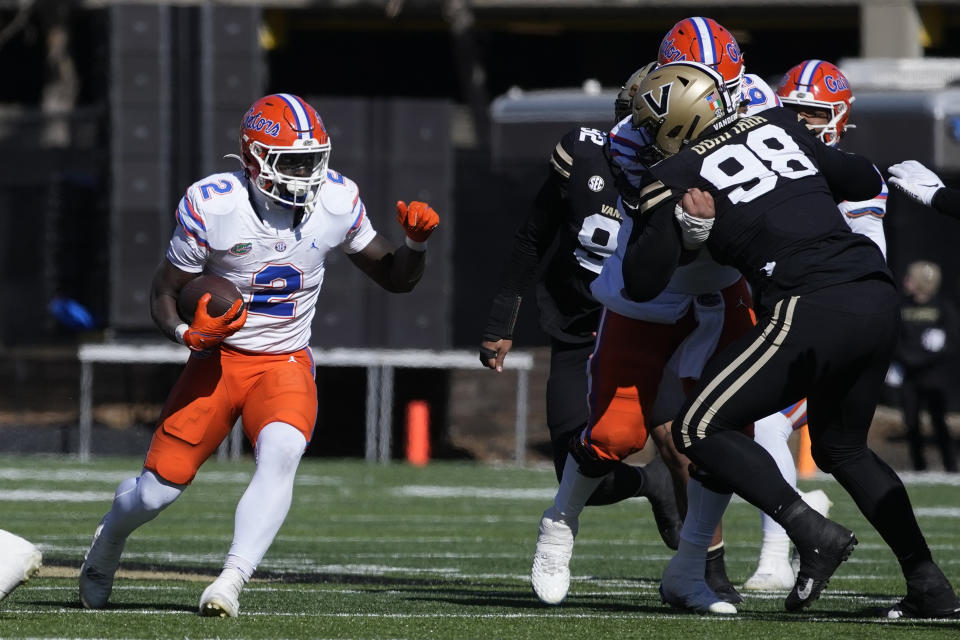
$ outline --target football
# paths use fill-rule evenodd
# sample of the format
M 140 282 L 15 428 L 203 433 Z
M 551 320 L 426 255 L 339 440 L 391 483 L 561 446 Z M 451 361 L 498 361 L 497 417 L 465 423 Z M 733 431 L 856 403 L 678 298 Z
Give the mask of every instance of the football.
M 177 308 L 179 316 L 188 324 L 192 323 L 199 299 L 206 293 L 210 292 L 211 298 L 207 307 L 208 314 L 213 317 L 221 316 L 231 308 L 235 301 L 242 298 L 240 291 L 234 283 L 225 278 L 214 275 L 202 275 L 190 281 L 180 290 L 177 300 Z

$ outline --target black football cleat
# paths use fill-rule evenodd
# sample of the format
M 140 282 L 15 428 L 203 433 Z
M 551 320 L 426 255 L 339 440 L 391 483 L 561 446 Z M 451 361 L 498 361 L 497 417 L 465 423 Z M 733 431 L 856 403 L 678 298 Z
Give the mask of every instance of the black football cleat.
M 817 599 L 840 564 L 848 559 L 858 541 L 853 532 L 843 526 L 816 514 L 823 522 L 817 535 L 809 542 L 795 543 L 800 554 L 800 566 L 795 585 L 786 598 L 785 603 L 786 610 L 792 612 L 800 611 Z
M 939 618 L 960 619 L 960 603 L 949 582 L 938 567 L 932 561 L 927 563 L 908 579 L 906 597 L 891 607 L 882 610 L 882 616 L 891 619 L 910 618 Z
M 729 579 L 725 571 L 724 546 L 708 551 L 706 558 L 705 580 L 710 589 L 723 601 L 732 604 L 741 604 L 744 600 Z
M 667 547 L 674 551 L 678 548 L 680 530 L 682 526 L 682 520 L 679 514 L 673 480 L 669 470 L 659 454 L 649 463 L 642 468 L 644 477 L 643 485 L 637 495 L 645 497 L 650 502 L 657 527 L 660 535 Z

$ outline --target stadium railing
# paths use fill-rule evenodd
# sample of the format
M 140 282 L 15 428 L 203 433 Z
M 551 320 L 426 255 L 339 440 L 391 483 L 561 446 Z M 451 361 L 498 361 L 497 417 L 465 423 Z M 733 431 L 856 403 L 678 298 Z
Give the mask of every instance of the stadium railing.
M 431 368 L 476 370 L 481 367 L 475 351 L 406 349 L 402 350 L 342 348 L 326 349 L 311 347 L 316 367 L 358 367 L 366 369 L 365 436 L 365 459 L 369 462 L 389 462 L 393 424 L 393 392 L 395 368 L 427 369 Z M 182 346 L 170 343 L 130 344 L 80 344 L 77 354 L 80 365 L 79 422 L 78 455 L 81 460 L 89 460 L 92 448 L 94 364 L 99 363 L 134 364 L 185 363 L 190 351 Z M 529 373 L 535 363 L 531 353 L 511 351 L 509 370 L 515 371 L 517 376 L 515 403 L 515 464 L 522 467 L 525 463 L 527 426 Z M 241 451 L 239 426 L 235 426 L 229 442 L 219 449 L 222 458 L 229 449 L 230 458 L 239 458 Z

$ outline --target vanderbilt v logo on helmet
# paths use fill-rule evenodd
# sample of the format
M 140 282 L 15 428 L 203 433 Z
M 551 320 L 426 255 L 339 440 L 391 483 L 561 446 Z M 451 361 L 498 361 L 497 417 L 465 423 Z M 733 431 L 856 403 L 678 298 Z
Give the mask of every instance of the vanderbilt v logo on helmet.
M 633 126 L 646 132 L 657 151 L 665 156 L 676 154 L 690 142 L 707 133 L 727 125 L 737 117 L 736 104 L 726 89 L 723 77 L 708 66 L 694 62 L 677 62 L 664 65 L 648 74 L 640 84 L 633 102 Z
M 646 102 L 646 106 L 657 116 L 662 118 L 668 114 L 669 110 L 669 94 L 673 83 L 669 82 L 659 87 L 659 98 L 655 99 L 652 91 L 647 91 L 641 94 L 642 99 Z

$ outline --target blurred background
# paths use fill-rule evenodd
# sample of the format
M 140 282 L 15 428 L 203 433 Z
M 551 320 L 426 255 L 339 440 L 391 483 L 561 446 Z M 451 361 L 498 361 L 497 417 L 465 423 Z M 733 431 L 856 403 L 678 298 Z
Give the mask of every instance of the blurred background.
M 146 308 L 150 279 L 172 233 L 174 207 L 188 185 L 211 172 L 235 169 L 239 120 L 251 102 L 267 92 L 296 92 L 318 108 L 332 138 L 331 166 L 358 182 L 375 227 L 397 243 L 402 237 L 393 214 L 396 199 L 427 199 L 442 215 L 442 228 L 431 238 L 427 273 L 414 294 L 391 297 L 338 255 L 332 253 L 314 324 L 313 346 L 474 351 L 513 238 L 547 169 L 546 160 L 559 137 L 572 126 L 610 127 L 614 94 L 634 69 L 655 58 L 662 35 L 679 20 L 696 15 L 712 17 L 729 29 L 740 43 L 748 70 L 775 84 L 786 70 L 809 57 L 835 61 L 847 75 L 857 98 L 844 148 L 866 154 L 883 170 L 892 162 L 914 158 L 938 171 L 948 184 L 960 184 L 960 3 L 899 0 L 730 0 L 714 3 L 677 0 L 315 0 L 120 2 L 105 0 L 0 0 L 0 242 L 2 313 L 0 318 L 0 451 L 76 453 L 80 378 L 78 345 L 161 342 Z M 499 459 L 514 458 L 515 377 L 475 367 L 398 370 L 393 390 L 391 458 L 403 458 L 405 407 L 414 398 L 428 401 L 433 455 Z M 166 364 L 98 363 L 92 400 L 94 454 L 146 451 L 157 413 L 180 368 Z M 960 224 L 892 195 L 886 219 L 890 263 L 899 279 L 908 263 L 921 258 L 941 265 L 945 295 L 960 298 Z M 367 370 L 359 367 L 319 368 L 320 416 L 310 455 L 363 456 Z M 547 446 L 543 397 L 547 356 L 532 293 L 524 305 L 514 346 L 535 354 L 527 397 L 527 458 L 536 459 Z M 895 390 L 890 388 L 875 429 L 887 460 L 908 466 Z M 960 411 L 960 391 L 950 393 L 950 412 Z

